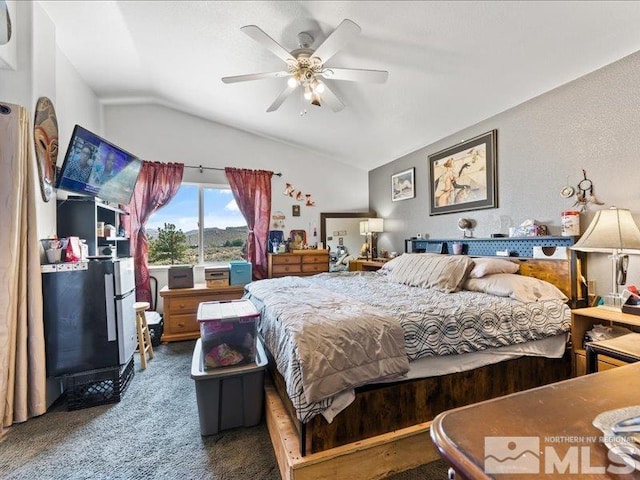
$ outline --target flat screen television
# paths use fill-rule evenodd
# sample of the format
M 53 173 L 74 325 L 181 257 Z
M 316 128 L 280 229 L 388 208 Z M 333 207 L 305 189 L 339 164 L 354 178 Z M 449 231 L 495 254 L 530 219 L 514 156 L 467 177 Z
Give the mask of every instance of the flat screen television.
M 142 162 L 136 157 L 80 126 L 75 125 L 58 179 L 56 187 L 68 191 L 97 197 L 104 201 L 125 205 L 129 204 L 141 168 Z

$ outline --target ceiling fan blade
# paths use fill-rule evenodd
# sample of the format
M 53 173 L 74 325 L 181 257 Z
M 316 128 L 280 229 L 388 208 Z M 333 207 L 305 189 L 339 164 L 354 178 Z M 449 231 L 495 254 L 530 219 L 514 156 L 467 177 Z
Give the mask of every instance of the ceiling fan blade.
M 263 79 L 268 78 L 281 78 L 291 76 L 291 73 L 287 71 L 281 71 L 277 72 L 273 72 L 241 75 L 225 77 L 222 78 L 222 82 L 227 83 L 233 83 Z
M 330 68 L 327 68 L 320 74 L 325 78 L 333 80 L 358 81 L 376 83 L 385 83 L 388 78 L 388 71 L 360 69 Z
M 285 88 L 271 105 L 267 110 L 267 112 L 271 112 L 277 110 L 291 93 L 298 87 L 296 86 L 292 87 L 287 84 Z
M 319 84 L 324 86 L 324 91 L 320 95 L 322 100 L 329 108 L 335 112 L 342 110 L 345 106 L 344 104 L 335 94 L 328 86 L 327 84 L 316 77 Z
M 292 61 L 294 62 L 297 60 L 291 54 L 261 29 L 254 25 L 241 26 L 241 30 L 250 37 L 262 45 L 267 49 L 286 62 Z
M 348 19 L 344 19 L 338 27 L 334 31 L 315 51 L 312 56 L 317 57 L 321 60 L 321 63 L 326 63 L 328 59 L 337 53 L 339 49 L 358 34 L 360 33 L 361 29 L 356 23 Z

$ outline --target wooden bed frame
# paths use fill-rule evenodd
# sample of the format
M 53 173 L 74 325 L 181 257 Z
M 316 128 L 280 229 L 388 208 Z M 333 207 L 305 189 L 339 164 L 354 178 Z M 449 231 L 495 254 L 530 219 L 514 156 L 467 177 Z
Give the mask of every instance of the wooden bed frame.
M 266 412 L 267 424 L 283 479 L 301 480 L 342 477 L 367 479 L 384 477 L 440 458 L 430 442 L 429 431 L 430 422 L 437 414 L 449 409 L 566 379 L 571 376 L 570 352 L 568 348 L 564 358 L 521 357 L 467 371 L 440 376 L 357 388 L 354 402 L 336 416 L 332 423 L 327 423 L 323 416 L 316 416 L 304 425 L 297 420 L 293 406 L 287 395 L 283 379 L 274 367 L 270 370 L 272 379 L 266 386 Z M 520 273 L 553 283 L 571 299 L 571 306 L 576 307 L 587 295 L 586 290 L 575 279 L 580 278 L 578 260 L 573 254 L 571 260 L 509 259 L 520 264 Z

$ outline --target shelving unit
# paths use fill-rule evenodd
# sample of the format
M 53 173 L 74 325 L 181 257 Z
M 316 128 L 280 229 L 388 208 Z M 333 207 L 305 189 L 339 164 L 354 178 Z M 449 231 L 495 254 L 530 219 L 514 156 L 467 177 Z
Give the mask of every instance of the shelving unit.
M 87 241 L 89 255 L 103 255 L 102 247 L 109 246 L 117 251 L 117 257 L 130 257 L 130 242 L 128 238 L 115 236 L 107 237 L 97 235 L 98 222 L 114 226 L 117 233 L 120 225 L 120 215 L 125 213 L 122 209 L 112 205 L 104 203 L 98 199 L 92 197 L 78 196 L 69 196 L 66 200 L 57 200 L 57 233 L 59 237 L 76 236 Z
M 498 250 L 509 250 L 511 257 L 533 258 L 533 246 L 550 247 L 569 247 L 575 243 L 576 237 L 560 236 L 535 236 L 531 237 L 512 237 L 478 238 L 438 239 L 405 239 L 405 252 L 422 253 L 428 251 L 433 251 L 434 247 L 442 245 L 442 251 L 436 253 L 453 253 L 453 243 L 463 243 L 463 253 L 472 256 L 495 256 Z

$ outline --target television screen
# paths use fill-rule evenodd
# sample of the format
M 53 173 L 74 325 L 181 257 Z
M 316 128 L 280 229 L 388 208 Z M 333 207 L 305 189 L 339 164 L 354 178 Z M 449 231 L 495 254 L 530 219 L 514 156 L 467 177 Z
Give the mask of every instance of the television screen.
M 69 191 L 98 197 L 102 200 L 124 205 L 129 204 L 140 170 L 142 163 L 139 159 L 95 134 L 77 125 L 74 129 L 58 179 L 57 188 Z

